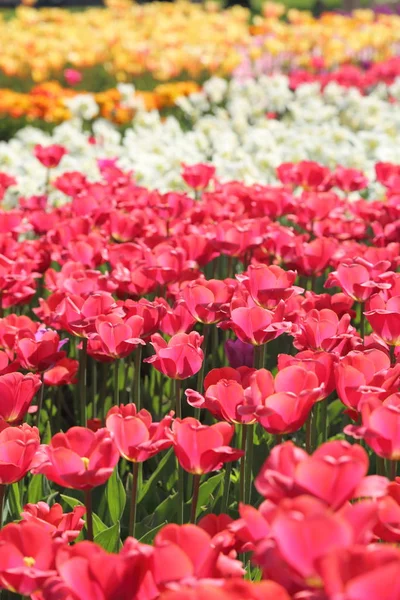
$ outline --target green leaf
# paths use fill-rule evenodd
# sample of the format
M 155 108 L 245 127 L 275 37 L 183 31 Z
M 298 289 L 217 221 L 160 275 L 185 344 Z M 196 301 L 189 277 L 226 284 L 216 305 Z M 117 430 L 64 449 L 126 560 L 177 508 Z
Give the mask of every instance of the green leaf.
M 177 514 L 177 493 L 174 493 L 166 498 L 164 501 L 159 504 L 157 508 L 152 514 L 147 516 L 144 520 L 137 524 L 136 533 L 137 539 L 141 539 L 156 528 L 163 525 L 167 522 L 173 522 Z
M 163 457 L 159 463 L 156 469 L 150 477 L 143 486 L 139 490 L 137 503 L 139 504 L 150 490 L 153 484 L 155 484 L 161 472 L 164 468 L 168 462 L 173 453 L 173 448 L 171 448 Z
M 121 480 L 117 468 L 115 468 L 113 473 L 108 482 L 106 487 L 106 491 L 109 513 L 113 523 L 117 522 L 120 520 L 124 510 L 126 502 L 126 494 Z
M 28 489 L 28 503 L 32 503 L 34 504 L 42 500 L 44 496 L 43 489 L 43 476 L 39 474 L 37 475 L 33 475 L 29 484 Z
M 213 503 L 214 499 L 213 494 L 218 485 L 219 485 L 224 477 L 224 473 L 223 471 L 210 478 L 202 484 L 200 485 L 199 494 L 196 513 L 196 518 L 203 512 L 207 509 L 209 505 Z
M 151 544 L 153 541 L 155 536 L 159 530 L 167 524 L 167 521 L 164 521 L 159 524 L 150 530 L 141 537 L 139 541 L 142 543 Z
M 107 525 L 98 517 L 98 515 L 93 512 L 92 514 L 93 524 L 93 530 L 94 536 L 107 529 Z M 81 506 L 85 505 L 82 502 L 75 498 L 61 494 L 61 497 L 66 504 L 72 508 L 76 506 Z
M 9 488 L 8 494 L 8 498 L 11 515 L 15 518 L 19 518 L 22 511 L 19 484 L 15 483 L 11 485 L 10 484 Z
M 94 542 L 96 543 L 109 552 L 118 552 L 120 544 L 120 532 L 119 523 L 115 523 L 112 527 L 104 529 L 94 536 Z

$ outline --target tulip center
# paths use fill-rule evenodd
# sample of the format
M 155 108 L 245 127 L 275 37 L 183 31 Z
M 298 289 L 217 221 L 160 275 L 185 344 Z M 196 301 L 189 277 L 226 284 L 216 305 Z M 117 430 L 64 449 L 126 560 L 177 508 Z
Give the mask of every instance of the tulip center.
M 89 458 L 85 457 L 81 457 L 83 458 L 81 459 L 84 465 L 85 470 L 88 470 L 89 466 Z
M 33 557 L 27 556 L 23 558 L 24 565 L 30 568 L 34 566 L 36 561 Z

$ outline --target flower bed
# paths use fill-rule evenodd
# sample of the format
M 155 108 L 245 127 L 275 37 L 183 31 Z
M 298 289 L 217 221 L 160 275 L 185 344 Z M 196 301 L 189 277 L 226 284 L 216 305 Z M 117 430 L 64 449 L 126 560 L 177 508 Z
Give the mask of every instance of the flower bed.
M 73 15 L 60 10 L 36 12 L 23 7 L 3 31 L 8 40 L 0 56 L 0 70 L 44 82 L 22 91 L 1 91 L 0 112 L 19 119 L 43 119 L 45 129 L 28 125 L 0 147 L 0 591 L 40 600 L 399 600 L 400 538 L 400 272 L 400 72 L 397 18 L 358 11 L 351 17 L 328 15 L 318 21 L 292 10 L 280 21 L 281 10 L 272 3 L 250 24 L 242 8 L 224 12 L 188 4 L 132 6 L 121 0 L 108 8 Z M 168 81 L 146 92 L 116 81 L 147 70 L 154 81 L 188 72 L 197 77 L 204 67 L 211 73 L 229 74 L 238 67 L 232 79 L 214 75 L 202 81 Z M 98 68 L 101 62 L 112 80 L 110 89 L 85 89 L 85 67 Z M 61 69 L 65 84 L 43 81 Z M 18 57 L 10 43 L 25 40 Z M 161 27 L 154 28 L 155 10 Z
M 41 195 L 19 196 L 16 208 L 0 212 L 2 254 L 0 339 L 1 357 L 0 505 L 2 509 L 0 537 L 0 587 L 34 598 L 123 598 L 149 600 L 264 598 L 329 600 L 348 599 L 398 598 L 389 575 L 400 567 L 398 472 L 400 413 L 398 346 L 400 170 L 389 162 L 374 165 L 384 200 L 369 201 L 361 197 L 369 182 L 363 172 L 339 167 L 333 170 L 313 162 L 283 163 L 277 170 L 278 186 L 220 183 L 211 165 L 201 164 L 182 168 L 183 192 L 165 194 L 137 185 L 131 172 L 119 169 L 113 160 L 99 160 L 100 180 L 90 183 L 83 170 L 54 175 L 71 150 L 59 145 L 34 146 L 32 159 L 48 174 Z M 70 199 L 61 207 L 51 207 L 47 200 L 54 187 Z M 8 194 L 17 182 L 3 171 L 0 178 L 2 194 Z

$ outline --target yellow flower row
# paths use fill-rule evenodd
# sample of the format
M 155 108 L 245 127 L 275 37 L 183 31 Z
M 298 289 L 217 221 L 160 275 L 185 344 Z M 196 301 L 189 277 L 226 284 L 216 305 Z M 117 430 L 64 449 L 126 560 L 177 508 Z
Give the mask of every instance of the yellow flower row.
M 71 117 L 65 101 L 79 93 L 69 89 L 65 89 L 57 82 L 47 82 L 36 86 L 27 94 L 15 92 L 8 89 L 0 89 L 0 117 L 9 116 L 13 118 L 24 117 L 29 120 L 41 119 L 51 123 L 59 123 Z M 136 92 L 135 97 L 141 101 L 147 110 L 164 108 L 173 106 L 177 97 L 194 93 L 200 89 L 197 83 L 189 81 L 159 85 L 151 92 Z M 133 109 L 124 107 L 120 93 L 117 89 L 112 89 L 92 95 L 99 107 L 101 116 L 119 124 L 127 123 L 132 119 Z
M 307 65 L 313 52 L 324 56 L 328 65 L 346 62 L 362 50 L 371 51 L 373 58 L 384 59 L 397 52 L 400 39 L 400 18 L 393 16 L 374 16 L 371 11 L 355 11 L 351 18 L 329 13 L 317 21 L 309 13 L 290 10 L 285 21 L 280 19 L 283 8 L 271 2 L 265 4 L 263 16 L 256 16 L 251 24 L 250 12 L 239 6 L 224 11 L 213 1 L 203 5 L 190 3 L 184 0 L 171 3 L 132 4 L 127 0 L 109 0 L 107 8 L 93 8 L 78 13 L 55 8 L 38 10 L 27 6 L 18 7 L 15 18 L 8 21 L 0 19 L 0 72 L 21 78 L 30 77 L 37 82 L 46 81 L 68 65 L 78 69 L 101 65 L 120 82 L 148 72 L 161 81 L 166 81 L 184 72 L 191 78 L 196 78 L 203 72 L 227 75 L 241 62 L 243 49 L 249 51 L 251 57 L 256 58 L 266 52 L 275 56 L 284 53 L 297 57 L 300 65 Z M 258 34 L 263 36 L 260 44 Z

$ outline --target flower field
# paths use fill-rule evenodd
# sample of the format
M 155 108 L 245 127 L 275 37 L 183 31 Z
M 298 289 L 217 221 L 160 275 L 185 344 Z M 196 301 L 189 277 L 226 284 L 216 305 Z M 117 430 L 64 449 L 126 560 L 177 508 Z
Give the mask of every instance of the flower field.
M 224 10 L 214 3 L 132 5 L 121 0 L 102 8 L 76 12 L 20 6 L 11 19 L 0 19 L 1 39 L 6 41 L 0 52 L 0 113 L 11 128 L 0 145 L 0 597 L 36 600 L 400 600 L 400 251 L 400 17 L 360 9 L 349 16 L 329 12 L 320 17 L 267 2 L 257 16 L 240 7 Z

